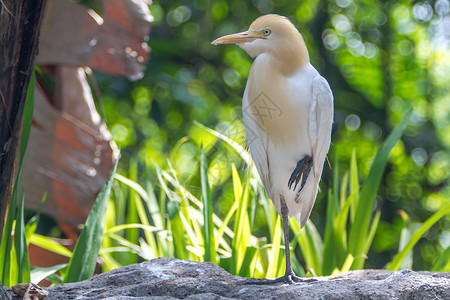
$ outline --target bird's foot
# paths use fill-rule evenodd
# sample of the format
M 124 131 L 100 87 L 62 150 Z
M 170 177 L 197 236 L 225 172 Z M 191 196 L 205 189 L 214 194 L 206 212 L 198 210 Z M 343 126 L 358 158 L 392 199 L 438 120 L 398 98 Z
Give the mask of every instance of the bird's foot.
M 290 190 L 295 181 L 294 191 L 295 190 L 297 186 L 301 179 L 302 179 L 301 185 L 300 187 L 300 191 L 302 190 L 305 184 L 309 174 L 312 167 L 312 163 L 313 159 L 308 155 L 306 155 L 298 162 L 296 167 L 292 173 L 288 182 L 288 187 Z
M 318 280 L 314 278 L 304 278 L 296 276 L 294 272 L 290 272 L 281 277 L 273 279 L 249 279 L 246 283 L 245 281 L 246 284 L 263 285 L 267 285 L 279 283 L 285 283 L 289 284 L 302 283 L 314 282 Z

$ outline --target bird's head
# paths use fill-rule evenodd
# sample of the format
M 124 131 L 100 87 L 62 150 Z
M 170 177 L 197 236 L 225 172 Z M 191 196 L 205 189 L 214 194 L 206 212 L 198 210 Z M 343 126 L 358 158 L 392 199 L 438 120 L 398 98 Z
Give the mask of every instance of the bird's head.
M 255 57 L 263 53 L 268 53 L 278 57 L 282 57 L 286 60 L 298 59 L 309 62 L 309 56 L 302 36 L 292 23 L 285 17 L 274 14 L 268 14 L 258 18 L 253 22 L 248 30 L 243 32 L 224 36 L 217 39 L 212 42 L 213 45 L 228 44 L 236 44 L 247 52 L 250 56 Z

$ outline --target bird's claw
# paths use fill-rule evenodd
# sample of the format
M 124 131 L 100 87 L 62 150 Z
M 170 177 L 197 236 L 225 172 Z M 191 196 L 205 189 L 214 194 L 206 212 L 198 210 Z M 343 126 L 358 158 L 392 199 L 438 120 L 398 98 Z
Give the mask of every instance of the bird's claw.
M 306 283 L 318 281 L 317 279 L 313 278 L 305 278 L 299 277 L 294 274 L 292 274 L 291 277 L 292 281 L 296 282 L 297 283 Z
M 273 279 L 250 279 L 245 282 L 245 284 L 264 285 L 274 284 L 279 283 L 293 284 L 300 283 L 305 283 L 314 282 L 318 280 L 314 278 L 304 278 L 296 276 L 295 273 L 292 272 L 281 277 Z
M 313 158 L 308 155 L 306 155 L 298 162 L 296 167 L 292 173 L 288 182 L 288 187 L 290 190 L 295 181 L 294 191 L 296 189 L 298 184 L 301 178 L 302 180 L 299 192 L 303 189 L 303 188 L 309 175 L 310 171 L 312 167 L 312 159 Z

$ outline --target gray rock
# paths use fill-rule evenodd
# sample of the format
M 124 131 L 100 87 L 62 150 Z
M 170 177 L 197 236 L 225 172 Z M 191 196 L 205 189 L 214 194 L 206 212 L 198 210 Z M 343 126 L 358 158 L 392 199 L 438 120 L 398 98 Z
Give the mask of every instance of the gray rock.
M 10 300 L 11 298 L 12 297 L 8 294 L 6 288 L 5 290 L 1 282 L 0 283 L 0 300 Z
M 360 299 L 450 299 L 450 273 L 416 272 L 408 270 L 395 272 L 383 270 L 365 270 L 349 272 L 327 277 L 318 277 L 315 282 L 293 284 L 255 285 L 256 279 L 248 279 L 232 275 L 212 263 L 203 263 L 179 260 L 171 258 L 160 258 L 150 261 L 128 266 L 95 276 L 88 280 L 76 283 L 63 284 L 49 288 L 49 299 L 110 299 L 121 300 L 156 299 L 160 300 L 187 299 L 191 300 L 208 299 L 224 300 L 229 299 Z

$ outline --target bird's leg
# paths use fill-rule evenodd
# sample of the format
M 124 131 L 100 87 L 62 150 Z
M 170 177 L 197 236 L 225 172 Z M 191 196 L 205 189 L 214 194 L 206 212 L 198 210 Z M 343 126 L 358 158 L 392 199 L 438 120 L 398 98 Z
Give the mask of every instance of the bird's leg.
M 291 263 L 290 251 L 289 228 L 289 224 L 288 215 L 289 211 L 285 201 L 284 197 L 280 195 L 281 209 L 281 214 L 283 222 L 283 226 L 285 246 L 286 268 L 285 275 L 279 278 L 284 282 L 291 284 L 294 282 L 310 282 L 317 280 L 310 278 L 307 279 L 296 276 L 292 268 Z M 308 172 L 309 174 L 309 169 Z
M 310 278 L 303 278 L 296 276 L 292 268 L 291 263 L 290 255 L 289 236 L 289 222 L 288 217 L 289 211 L 284 198 L 281 194 L 280 196 L 281 211 L 281 215 L 283 222 L 283 226 L 285 246 L 286 268 L 285 275 L 281 277 L 274 279 L 268 279 L 249 282 L 247 283 L 252 284 L 266 284 L 281 283 L 281 282 L 285 283 L 292 284 L 296 282 L 309 282 L 316 281 L 316 279 Z
M 284 197 L 280 195 L 281 209 L 281 213 L 283 224 L 283 228 L 285 247 L 286 268 L 285 275 L 281 278 L 285 277 L 284 278 L 289 284 L 293 283 L 291 276 L 296 274 L 293 271 L 291 264 L 290 251 L 289 230 L 289 226 L 288 215 L 289 211 L 287 205 L 286 205 Z
M 294 191 L 295 190 L 301 178 L 302 180 L 299 192 L 303 189 L 309 174 L 312 167 L 313 158 L 308 155 L 306 155 L 298 162 L 296 167 L 292 173 L 288 182 L 288 187 L 290 190 L 295 181 Z

